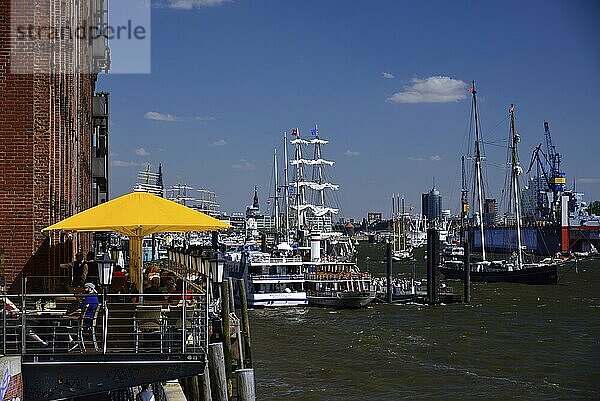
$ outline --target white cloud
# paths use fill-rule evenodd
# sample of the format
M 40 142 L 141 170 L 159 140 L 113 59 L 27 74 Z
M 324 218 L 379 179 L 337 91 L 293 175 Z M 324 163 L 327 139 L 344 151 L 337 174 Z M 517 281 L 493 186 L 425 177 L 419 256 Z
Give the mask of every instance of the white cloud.
M 227 145 L 227 141 L 223 139 L 220 139 L 212 143 L 212 146 L 223 146 Z
M 600 178 L 580 178 L 576 179 L 576 181 L 577 184 L 600 184 Z
M 432 155 L 427 158 L 423 157 L 408 157 L 408 160 L 413 161 L 424 161 L 428 160 L 433 161 L 438 161 L 442 160 L 442 157 L 438 155 Z
M 144 116 L 145 119 L 157 121 L 176 122 L 204 121 L 213 121 L 217 119 L 212 116 L 197 116 L 189 118 L 182 117 L 167 113 L 163 113 L 154 111 L 149 111 Z
M 241 160 L 237 163 L 233 164 L 231 167 L 232 169 L 248 171 L 256 170 L 256 166 L 251 162 L 247 160 L 243 159 L 239 159 Z
M 361 154 L 357 151 L 353 151 L 349 149 L 344 152 L 344 155 L 350 157 L 358 156 Z
M 141 165 L 137 163 L 132 161 L 113 160 L 112 159 L 111 164 L 113 167 L 133 167 Z
M 144 117 L 145 119 L 159 121 L 166 121 L 170 122 L 179 121 L 179 118 L 173 115 L 167 113 L 163 113 L 151 111 L 152 112 L 147 112 Z
M 168 7 L 176 9 L 183 9 L 187 10 L 195 8 L 208 7 L 212 7 L 222 5 L 230 0 L 169 0 Z
M 160 147 L 156 149 L 158 150 L 156 151 L 163 152 L 166 150 Z
M 410 86 L 405 86 L 403 91 L 397 92 L 387 99 L 397 103 L 435 103 L 454 102 L 466 98 L 466 88 L 467 84 L 463 81 L 444 76 L 433 76 L 425 79 L 413 78 Z
M 190 120 L 195 121 L 212 121 L 216 120 L 216 118 L 212 116 L 202 117 L 204 116 L 197 116 L 193 118 Z
M 135 149 L 134 151 L 137 156 L 148 156 L 151 154 L 142 147 L 139 148 Z
M 394 75 L 390 73 L 386 72 L 383 72 L 382 75 L 384 79 L 393 79 L 394 77 Z

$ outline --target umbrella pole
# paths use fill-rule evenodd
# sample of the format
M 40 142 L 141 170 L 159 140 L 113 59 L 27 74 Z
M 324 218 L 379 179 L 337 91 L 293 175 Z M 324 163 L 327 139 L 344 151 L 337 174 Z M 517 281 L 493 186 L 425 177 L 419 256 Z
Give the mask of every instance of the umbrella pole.
M 130 253 L 130 275 L 132 283 L 135 283 L 139 294 L 143 294 L 143 271 L 142 273 L 143 265 L 142 242 L 143 237 L 139 236 L 131 236 L 130 239 L 130 245 L 129 249 Z

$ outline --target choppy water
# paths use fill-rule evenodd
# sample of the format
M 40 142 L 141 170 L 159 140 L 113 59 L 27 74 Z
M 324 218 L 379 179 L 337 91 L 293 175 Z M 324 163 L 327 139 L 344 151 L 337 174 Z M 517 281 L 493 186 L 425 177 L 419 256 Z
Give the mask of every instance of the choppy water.
M 387 400 L 410 399 L 523 399 L 566 400 L 600 399 L 600 268 L 600 259 L 593 262 L 580 262 L 577 268 L 563 269 L 561 283 L 555 286 L 529 286 L 509 284 L 472 284 L 472 304 L 445 305 L 432 307 L 416 305 L 374 305 L 362 310 L 337 310 L 310 308 L 255 310 L 251 312 L 253 351 L 258 400 Z M 368 264 L 374 274 L 383 273 L 386 265 L 372 261 Z M 394 265 L 395 273 L 410 274 L 411 266 Z M 426 275 L 422 264 L 417 270 L 420 277 Z

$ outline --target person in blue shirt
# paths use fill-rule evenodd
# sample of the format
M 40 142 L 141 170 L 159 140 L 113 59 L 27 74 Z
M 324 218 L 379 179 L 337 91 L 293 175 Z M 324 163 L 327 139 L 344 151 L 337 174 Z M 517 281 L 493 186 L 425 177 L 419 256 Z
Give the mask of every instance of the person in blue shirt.
M 84 285 L 84 292 L 87 294 L 83 300 L 80 309 L 83 312 L 85 309 L 84 323 L 86 327 L 91 326 L 94 316 L 99 304 L 99 302 L 96 289 L 94 284 L 89 282 Z
M 84 285 L 84 291 L 86 295 L 83 300 L 78 311 L 77 311 L 67 316 L 70 318 L 80 318 L 82 313 L 85 311 L 85 315 L 83 317 L 83 323 L 84 327 L 91 327 L 93 323 L 94 316 L 99 305 L 99 301 L 96 289 L 94 284 L 89 282 Z M 73 350 L 79 346 L 75 341 L 69 333 L 69 351 Z

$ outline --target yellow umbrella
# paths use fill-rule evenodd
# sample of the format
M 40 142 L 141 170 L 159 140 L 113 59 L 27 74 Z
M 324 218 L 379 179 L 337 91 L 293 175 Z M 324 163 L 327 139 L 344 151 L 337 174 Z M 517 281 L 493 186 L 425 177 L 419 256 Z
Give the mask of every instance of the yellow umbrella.
M 134 192 L 114 199 L 84 211 L 43 229 L 42 231 L 58 230 L 75 231 L 111 231 L 120 233 L 130 238 L 130 271 L 132 275 L 132 280 L 138 284 L 138 288 L 141 293 L 142 245 L 142 238 L 153 233 L 168 232 L 209 231 L 231 227 L 227 223 L 172 201 L 144 192 Z

